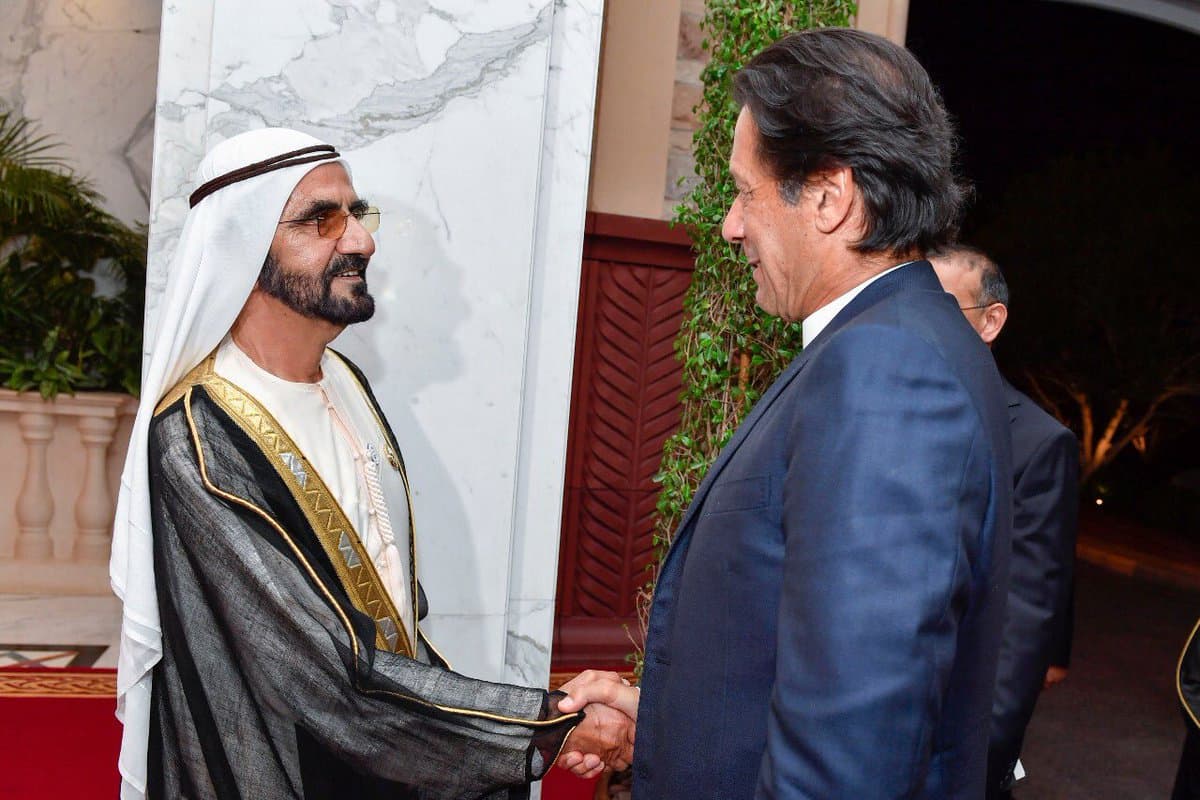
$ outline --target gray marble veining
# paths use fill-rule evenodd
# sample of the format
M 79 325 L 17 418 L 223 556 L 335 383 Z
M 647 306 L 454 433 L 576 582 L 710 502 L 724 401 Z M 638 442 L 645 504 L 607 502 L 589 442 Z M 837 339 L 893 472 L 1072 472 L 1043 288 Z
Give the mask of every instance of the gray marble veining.
M 146 221 L 149 205 L 150 163 L 160 7 L 156 0 L 127 0 L 118 4 L 101 0 L 6 0 L 0 23 L 0 103 L 36 121 L 41 132 L 63 144 L 60 154 L 68 158 L 79 173 L 89 178 L 105 198 L 105 207 L 125 222 Z

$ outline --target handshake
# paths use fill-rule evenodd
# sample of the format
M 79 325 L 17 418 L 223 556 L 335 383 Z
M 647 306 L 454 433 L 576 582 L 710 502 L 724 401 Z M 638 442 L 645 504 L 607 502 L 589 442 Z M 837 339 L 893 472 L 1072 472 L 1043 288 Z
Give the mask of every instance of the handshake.
M 593 778 L 607 768 L 619 771 L 626 769 L 632 762 L 638 704 L 641 692 L 615 673 L 587 670 L 572 678 L 559 689 L 568 695 L 557 703 L 561 713 L 573 713 L 582 709 L 586 718 L 568 735 L 556 764 L 582 778 Z

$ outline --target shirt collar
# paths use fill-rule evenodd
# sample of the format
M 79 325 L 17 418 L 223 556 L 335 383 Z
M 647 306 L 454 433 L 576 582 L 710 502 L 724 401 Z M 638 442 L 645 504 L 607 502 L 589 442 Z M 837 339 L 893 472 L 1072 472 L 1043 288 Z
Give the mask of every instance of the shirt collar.
M 875 281 L 892 272 L 914 262 L 909 261 L 888 269 L 873 276 L 816 310 L 802 321 L 802 334 L 803 344 L 806 348 L 827 326 L 854 298 Z

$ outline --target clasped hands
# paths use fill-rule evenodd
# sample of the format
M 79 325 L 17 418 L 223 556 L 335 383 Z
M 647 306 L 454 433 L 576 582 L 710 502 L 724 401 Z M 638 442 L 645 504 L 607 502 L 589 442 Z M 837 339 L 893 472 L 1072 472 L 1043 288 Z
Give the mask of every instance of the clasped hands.
M 584 709 L 585 719 L 568 735 L 556 764 L 582 778 L 592 778 L 608 767 L 618 771 L 626 769 L 632 762 L 638 703 L 641 693 L 616 673 L 587 669 L 559 688 L 569 696 L 558 702 L 559 711 L 569 714 Z

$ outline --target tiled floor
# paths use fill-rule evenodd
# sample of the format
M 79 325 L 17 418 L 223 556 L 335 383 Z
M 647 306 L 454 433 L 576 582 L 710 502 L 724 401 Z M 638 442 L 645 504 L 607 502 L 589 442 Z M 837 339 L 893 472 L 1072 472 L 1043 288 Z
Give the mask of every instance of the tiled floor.
M 115 667 L 120 624 L 120 602 L 114 596 L 52 596 L 0 594 L 0 667 L 24 666 L 49 667 Z

